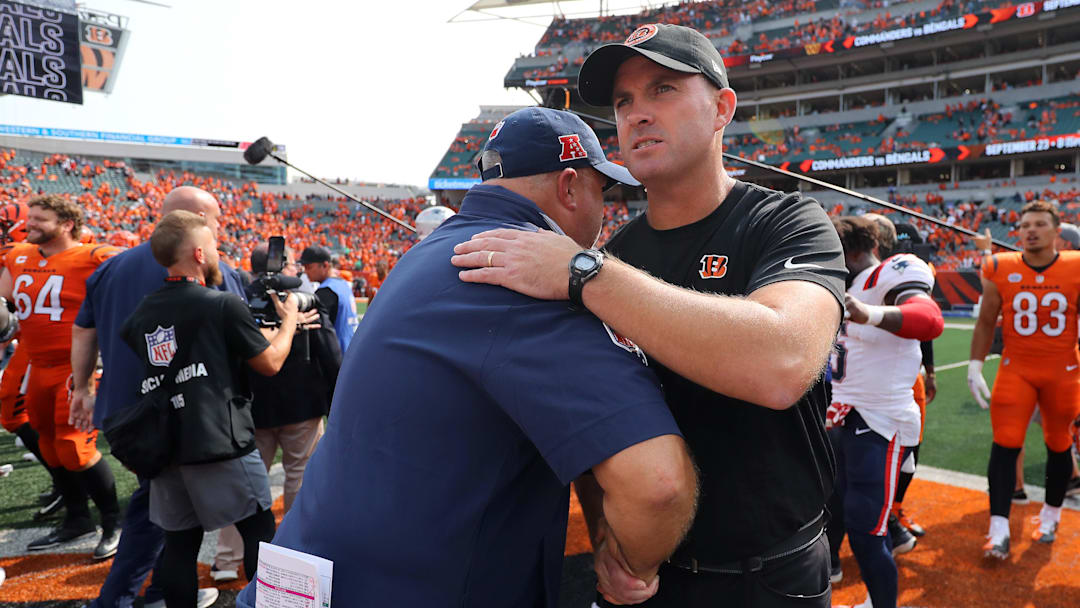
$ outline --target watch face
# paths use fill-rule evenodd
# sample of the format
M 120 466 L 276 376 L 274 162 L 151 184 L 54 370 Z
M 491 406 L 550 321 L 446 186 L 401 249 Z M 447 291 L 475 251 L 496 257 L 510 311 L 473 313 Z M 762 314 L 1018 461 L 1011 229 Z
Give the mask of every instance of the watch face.
M 594 268 L 597 263 L 593 257 L 583 253 L 578 253 L 573 259 L 573 265 L 576 270 L 583 271 L 588 271 Z

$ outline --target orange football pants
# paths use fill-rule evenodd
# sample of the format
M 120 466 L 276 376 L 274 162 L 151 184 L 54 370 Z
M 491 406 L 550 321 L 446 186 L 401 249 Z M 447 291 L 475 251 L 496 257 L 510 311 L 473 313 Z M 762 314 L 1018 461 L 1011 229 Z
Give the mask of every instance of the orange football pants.
M 86 468 L 99 454 L 96 446 L 98 430 L 83 432 L 68 424 L 69 408 L 71 393 L 71 363 L 57 363 L 52 365 L 31 364 L 26 396 L 31 426 L 40 434 L 39 445 L 43 457 L 50 466 L 76 471 Z
M 921 372 L 917 376 L 916 381 L 913 387 L 913 396 L 920 410 L 920 436 L 919 443 L 922 443 L 925 428 L 926 410 L 926 392 L 925 381 Z
M 6 367 L 0 380 L 0 424 L 5 430 L 12 432 L 30 421 L 26 403 L 26 373 L 28 368 L 29 358 L 26 348 L 17 347 Z
M 1039 407 L 1043 421 L 1042 425 L 1045 443 L 1054 452 L 1066 451 L 1071 446 L 1070 425 L 1080 412 L 1080 361 L 1075 352 L 1066 356 L 1045 358 L 1035 361 L 1026 361 L 1003 356 L 995 380 L 991 398 L 990 410 L 994 442 L 1006 448 L 1021 448 L 1035 407 Z

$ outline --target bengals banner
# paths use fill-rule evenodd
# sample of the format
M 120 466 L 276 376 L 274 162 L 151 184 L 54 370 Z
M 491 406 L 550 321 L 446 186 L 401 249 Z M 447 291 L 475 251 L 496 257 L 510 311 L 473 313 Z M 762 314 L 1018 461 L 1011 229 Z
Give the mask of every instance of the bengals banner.
M 0 93 L 32 97 L 78 104 L 82 104 L 82 94 L 78 40 L 79 19 L 77 15 L 25 5 L 7 0 L 0 0 Z
M 978 272 L 974 270 L 965 270 L 961 271 L 940 271 L 936 273 L 933 294 L 935 300 L 943 310 L 950 310 L 956 307 L 970 307 L 977 303 L 981 294 L 981 283 Z
M 128 36 L 127 30 L 108 25 L 82 22 L 80 29 L 80 45 L 82 84 L 84 89 L 105 93 L 111 93 L 115 84 L 116 77 Z

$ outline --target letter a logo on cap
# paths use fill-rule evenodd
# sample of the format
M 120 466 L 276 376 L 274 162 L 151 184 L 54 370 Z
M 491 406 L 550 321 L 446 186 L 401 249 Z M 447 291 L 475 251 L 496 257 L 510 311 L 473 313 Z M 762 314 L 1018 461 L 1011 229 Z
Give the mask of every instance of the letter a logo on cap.
M 495 139 L 501 130 L 505 123 L 505 121 L 499 121 L 495 126 L 491 132 L 488 139 L 490 140 Z
M 649 40 L 657 34 L 659 28 L 654 24 L 649 24 L 640 27 L 631 34 L 626 40 L 624 44 L 628 46 L 633 46 Z
M 558 137 L 562 145 L 560 160 L 561 162 L 565 162 L 589 157 L 586 151 L 581 144 L 579 134 L 570 134 Z

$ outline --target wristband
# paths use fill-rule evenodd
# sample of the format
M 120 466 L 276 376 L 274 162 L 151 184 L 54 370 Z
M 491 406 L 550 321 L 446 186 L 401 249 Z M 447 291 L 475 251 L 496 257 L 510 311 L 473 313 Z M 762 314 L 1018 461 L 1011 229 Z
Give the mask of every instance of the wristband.
M 984 360 L 979 360 L 973 359 L 969 361 L 969 376 L 975 373 L 981 374 L 984 364 Z
M 868 319 L 866 323 L 869 325 L 878 326 L 883 321 L 884 315 L 884 307 L 874 306 L 868 306 Z

